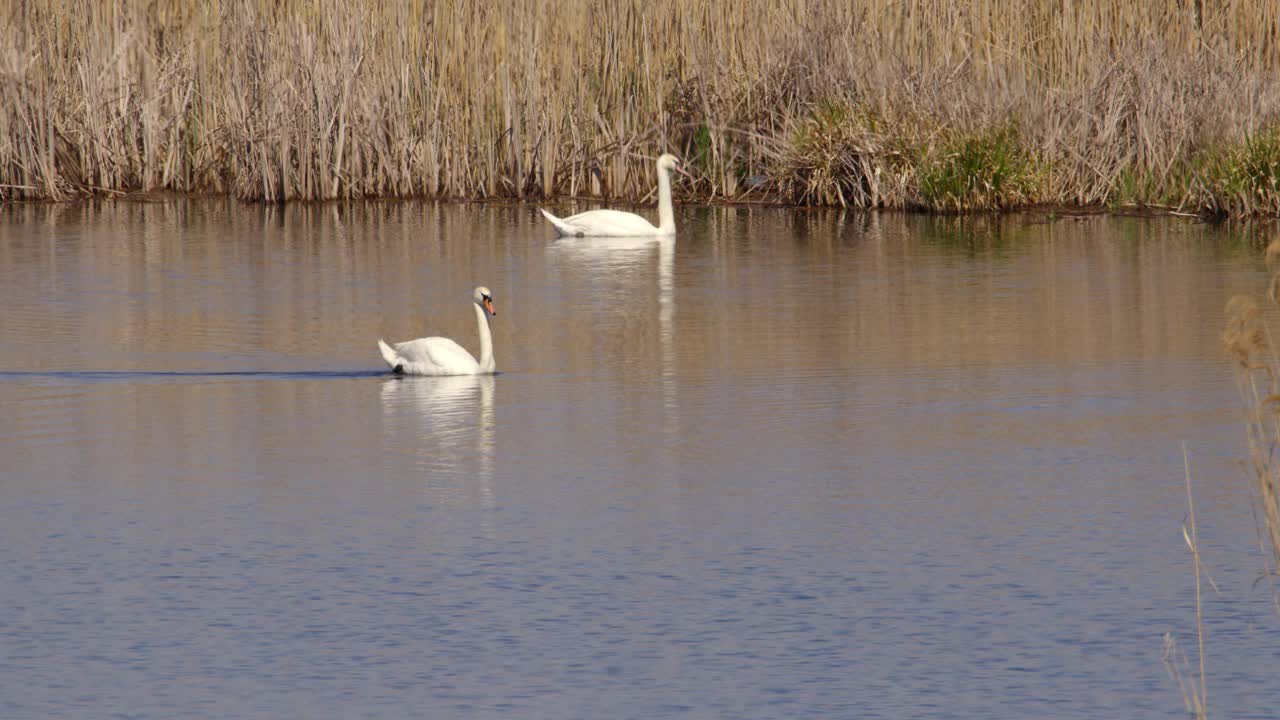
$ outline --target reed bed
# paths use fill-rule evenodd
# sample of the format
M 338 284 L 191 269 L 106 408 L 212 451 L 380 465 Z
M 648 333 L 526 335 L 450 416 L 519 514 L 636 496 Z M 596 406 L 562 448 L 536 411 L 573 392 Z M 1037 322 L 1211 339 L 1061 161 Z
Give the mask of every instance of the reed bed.
M 643 201 L 654 185 L 652 158 L 664 150 L 683 154 L 697 178 L 676 188 L 686 197 L 871 207 L 973 210 L 1038 204 L 1145 205 L 1224 214 L 1279 214 L 1280 6 L 1268 0 L 1169 0 L 1156 9 L 1120 0 L 1062 3 L 1057 0 L 745 0 L 603 0 L 396 3 L 368 0 L 9 0 L 0 11 L 0 198 L 48 198 L 161 190 L 271 201 L 420 196 L 482 198 L 610 197 Z

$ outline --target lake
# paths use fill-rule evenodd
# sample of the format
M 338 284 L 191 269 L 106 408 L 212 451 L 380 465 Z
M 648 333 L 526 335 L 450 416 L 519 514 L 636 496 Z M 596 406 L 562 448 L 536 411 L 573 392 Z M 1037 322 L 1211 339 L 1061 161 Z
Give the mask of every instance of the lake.
M 746 207 L 678 207 L 675 242 L 556 240 L 532 205 L 391 203 L 273 207 L 218 200 L 2 206 L 0 211 L 0 716 L 8 718 L 1182 718 L 1183 701 L 1161 658 L 1166 632 L 1195 663 L 1195 582 L 1182 528 L 1187 512 L 1182 446 L 1189 454 L 1204 561 L 1220 592 L 1204 587 L 1209 706 L 1214 717 L 1275 717 L 1280 628 L 1250 505 L 1240 399 L 1220 339 L 1227 298 L 1267 287 L 1257 233 L 1169 218 L 1011 216 L 958 218 Z M 494 291 L 496 378 L 398 378 L 387 373 L 375 343 L 444 334 L 479 352 L 470 290 L 481 283 Z

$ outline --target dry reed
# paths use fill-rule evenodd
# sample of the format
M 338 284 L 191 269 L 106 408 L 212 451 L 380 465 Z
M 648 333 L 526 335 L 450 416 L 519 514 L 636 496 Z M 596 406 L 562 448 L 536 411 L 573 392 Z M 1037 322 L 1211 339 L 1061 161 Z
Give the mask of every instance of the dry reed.
M 682 153 L 695 167 L 696 181 L 678 188 L 687 196 L 734 199 L 764 195 L 805 204 L 971 209 L 1036 203 L 1169 205 L 1207 212 L 1276 213 L 1277 145 L 1253 142 L 1274 127 L 1280 108 L 1280 5 L 1262 0 L 1172 0 L 1159 11 L 1119 0 L 1066 4 L 1052 0 L 894 2 L 890 0 L 755 0 L 744 2 L 652 0 L 387 3 L 370 0 L 102 0 L 7 0 L 0 23 L 0 198 L 44 198 L 154 190 L 218 193 L 265 201 L 404 196 L 504 197 L 605 196 L 642 199 L 654 186 L 650 158 L 667 149 Z M 973 137 L 988 143 L 955 167 L 954 158 Z M 1013 161 L 1001 171 L 966 164 Z M 1240 147 L 1254 164 L 1236 173 Z
M 1276 456 L 1280 447 L 1280 359 L 1268 330 L 1263 308 L 1250 298 L 1238 295 L 1230 301 L 1227 308 L 1228 320 L 1223 337 L 1226 348 L 1235 361 L 1238 387 L 1246 408 L 1246 425 L 1249 454 L 1248 474 L 1253 479 L 1254 501 L 1258 511 L 1261 543 L 1272 561 L 1269 572 L 1274 574 L 1280 566 L 1280 459 Z M 1265 258 L 1273 275 L 1269 296 L 1272 303 L 1280 302 L 1280 239 L 1269 244 Z
M 1184 475 L 1188 507 L 1188 521 L 1182 528 L 1184 539 L 1192 555 L 1195 585 L 1195 601 L 1198 665 L 1197 680 L 1189 676 L 1187 659 L 1171 633 L 1165 634 L 1163 658 L 1167 671 L 1177 684 L 1189 717 L 1204 720 L 1208 717 L 1206 671 L 1205 666 L 1203 608 L 1201 574 L 1202 564 L 1198 540 L 1198 528 L 1195 517 L 1195 509 L 1187 450 L 1185 442 L 1182 447 L 1184 466 Z

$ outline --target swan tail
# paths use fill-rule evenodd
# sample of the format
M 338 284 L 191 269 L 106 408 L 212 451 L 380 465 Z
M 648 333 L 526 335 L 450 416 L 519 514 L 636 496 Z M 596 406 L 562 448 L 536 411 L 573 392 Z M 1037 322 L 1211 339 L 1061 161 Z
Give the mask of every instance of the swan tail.
M 381 339 L 378 340 L 379 349 L 384 360 L 393 371 L 398 373 L 403 372 L 403 366 L 400 359 L 392 348 Z
M 559 235 L 564 236 L 571 236 L 577 234 L 577 230 L 559 218 L 550 213 L 544 209 L 538 208 L 544 217 L 555 227 Z

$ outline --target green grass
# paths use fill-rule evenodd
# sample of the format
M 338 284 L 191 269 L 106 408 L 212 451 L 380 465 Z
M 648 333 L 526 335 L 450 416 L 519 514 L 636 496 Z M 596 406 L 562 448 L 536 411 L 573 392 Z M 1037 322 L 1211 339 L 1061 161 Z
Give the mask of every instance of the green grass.
M 1025 147 L 1016 126 L 1008 125 L 965 133 L 956 133 L 942 144 L 933 158 L 924 160 L 918 170 L 919 205 L 925 209 L 957 212 L 1011 208 L 1035 202 L 1037 198 L 1038 175 L 1035 163 Z
M 1280 215 L 1280 128 L 1271 128 L 1238 142 L 1216 146 L 1202 153 L 1198 159 L 1201 166 L 1199 174 L 1200 207 L 1211 213 L 1221 215 Z

